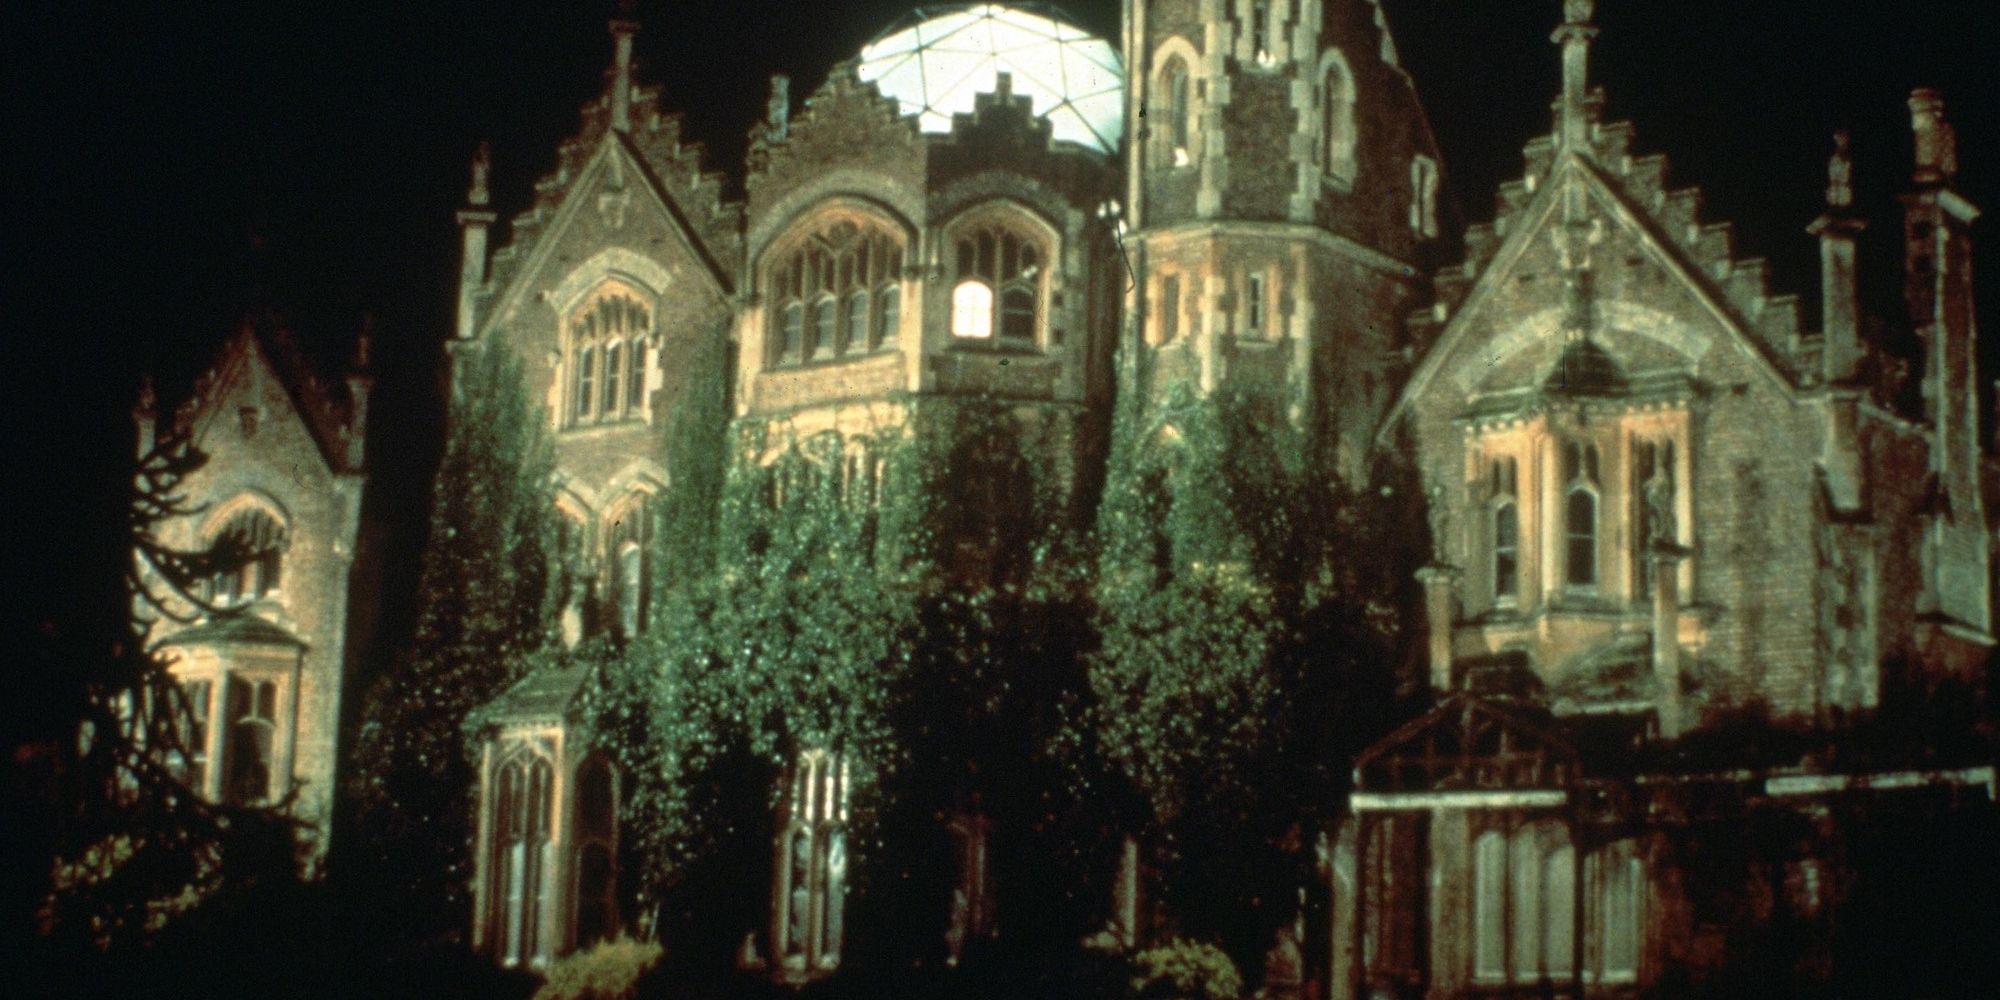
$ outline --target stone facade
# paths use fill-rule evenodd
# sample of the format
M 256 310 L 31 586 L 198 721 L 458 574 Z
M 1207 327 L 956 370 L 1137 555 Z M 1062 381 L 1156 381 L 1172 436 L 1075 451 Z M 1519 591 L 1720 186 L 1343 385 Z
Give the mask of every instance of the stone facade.
M 1434 558 L 1420 575 L 1427 593 L 1429 675 L 1439 706 L 1360 758 L 1349 820 L 1333 842 L 1333 996 L 1466 995 L 1526 990 L 1613 994 L 1716 975 L 1741 937 L 1782 922 L 1801 934 L 1791 962 L 1830 962 L 1835 889 L 1870 881 L 1841 850 L 1843 816 L 1922 816 L 1946 825 L 1955 787 L 1991 802 L 1992 765 L 1883 745 L 1868 724 L 1884 708 L 1969 679 L 1991 651 L 1990 528 L 1978 485 L 1989 458 L 1972 446 L 1974 360 L 1965 222 L 1977 213 L 1952 190 L 1951 133 L 1937 95 L 1921 90 L 1911 100 L 1917 156 L 1905 217 L 1907 323 L 1923 353 L 1907 365 L 1887 338 L 1862 334 L 1855 288 L 1851 171 L 1843 134 L 1830 165 L 1827 211 L 1808 230 L 1822 242 L 1824 330 L 1802 330 L 1797 298 L 1768 291 L 1763 262 L 1733 257 L 1727 227 L 1700 221 L 1696 192 L 1667 188 L 1664 158 L 1631 155 L 1632 128 L 1598 121 L 1602 97 L 1584 81 L 1591 4 L 1575 2 L 1556 37 L 1565 61 L 1555 134 L 1528 143 L 1526 175 L 1501 189 L 1497 219 L 1468 229 L 1464 263 L 1438 274 L 1436 302 L 1411 324 L 1426 349 L 1381 434 L 1411 444 L 1430 507 Z M 1728 744 L 1758 732 L 1813 733 L 1842 752 L 1786 756 Z M 1719 877 L 1692 844 L 1723 827 L 1746 866 Z M 1726 914 L 1716 901 L 1728 879 L 1757 881 L 1776 902 Z M 1763 823 L 1800 830 L 1779 849 L 1750 845 Z
M 1904 693 L 1975 678 L 1991 647 L 1991 529 L 1980 486 L 2000 478 L 1979 442 L 1968 226 L 1977 213 L 1954 188 L 1955 142 L 1936 94 L 1911 98 L 1918 159 L 1905 202 L 1905 327 L 1920 357 L 1868 334 L 1857 301 L 1850 165 L 1835 152 L 1825 212 L 1809 229 L 1822 248 L 1821 331 L 1805 330 L 1798 298 L 1769 290 L 1762 261 L 1736 258 L 1728 226 L 1702 220 L 1698 192 L 1669 187 L 1664 157 L 1634 154 L 1631 126 L 1601 121 L 1585 75 L 1591 3 L 1569 0 L 1560 30 L 1564 85 L 1553 134 L 1528 142 L 1523 177 L 1500 188 L 1494 221 L 1463 227 L 1440 195 L 1444 172 L 1423 111 L 1376 0 L 1156 0 L 1127 3 L 1118 46 L 1126 135 L 1106 149 L 1060 138 L 1027 82 L 1005 74 L 940 126 L 897 99 L 865 59 L 839 64 L 796 114 L 784 77 L 751 137 L 742 203 L 728 202 L 654 89 L 632 81 L 632 21 L 616 19 L 608 84 L 495 252 L 483 149 L 466 203 L 454 358 L 502 344 L 546 405 L 570 547 L 565 639 L 642 629 L 656 501 L 676 484 L 664 444 L 696 356 L 725 349 L 731 425 L 765 465 L 792 451 L 869 464 L 868 442 L 915 435 L 937 401 L 986 407 L 1059 488 L 1043 498 L 1079 527 L 1103 468 L 1116 385 L 1154 401 L 1181 387 L 1242 390 L 1265 418 L 1315 430 L 1326 475 L 1357 484 L 1387 450 L 1414 464 L 1431 519 L 1425 620 L 1406 623 L 1436 705 L 1358 760 L 1351 809 L 1325 833 L 1315 899 L 1279 986 L 1337 996 L 1634 991 L 1707 961 L 1723 931 L 1705 917 L 1681 831 L 1737 815 L 1703 805 L 1711 792 L 1822 830 L 1833 793 L 1992 794 L 1993 769 L 1974 760 L 1846 769 L 1807 760 L 1702 769 L 1673 754 L 1748 717 L 1833 740 Z M 183 643 L 186 675 L 297 658 L 300 732 L 290 767 L 310 796 L 331 789 L 332 732 L 365 382 L 346 411 L 280 389 L 257 339 L 242 338 L 187 418 L 219 456 L 203 495 L 265 495 L 289 542 L 282 598 L 251 605 L 273 628 Z M 534 674 L 481 713 L 473 943 L 504 963 L 537 966 L 616 928 L 618 776 L 591 748 L 578 671 Z M 779 798 L 768 937 L 740 960 L 797 984 L 839 965 L 848 762 L 826 748 L 802 748 Z M 993 927 L 985 876 L 988 818 L 971 811 L 951 823 L 964 881 L 959 940 Z M 1763 890 L 1816 899 L 1825 861 L 1806 850 L 1782 858 Z M 991 486 L 992 456 L 971 455 L 942 478 Z M 992 573 L 991 537 L 947 572 Z M 319 456 L 306 479 L 263 485 L 302 455 Z M 1462 262 L 1436 265 L 1461 234 Z M 1134 877 L 1116 907 L 1137 910 Z
M 157 526 L 158 542 L 192 551 L 221 546 L 234 560 L 187 597 L 168 599 L 165 614 L 143 605 L 138 613 L 153 620 L 149 634 L 191 696 L 186 758 L 178 762 L 192 785 L 210 797 L 242 804 L 291 803 L 290 813 L 304 821 L 305 849 L 314 866 L 324 856 L 335 794 L 341 698 L 346 667 L 349 587 L 365 472 L 363 443 L 370 387 L 364 339 L 354 371 L 339 390 L 320 384 L 282 331 L 260 320 L 244 325 L 185 401 L 159 427 L 149 398 L 136 414 L 142 457 L 160 436 L 184 435 L 207 459 L 182 485 L 189 514 Z

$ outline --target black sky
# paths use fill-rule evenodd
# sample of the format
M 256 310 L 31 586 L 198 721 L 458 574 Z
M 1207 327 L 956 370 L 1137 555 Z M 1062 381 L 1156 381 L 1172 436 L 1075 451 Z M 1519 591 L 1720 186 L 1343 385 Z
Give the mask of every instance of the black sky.
M 130 432 L 126 415 L 139 371 L 158 371 L 169 385 L 200 369 L 248 306 L 273 305 L 328 355 L 343 350 L 364 310 L 374 314 L 382 386 L 374 446 L 379 478 L 369 504 L 392 547 L 412 541 L 437 430 L 430 387 L 437 343 L 449 328 L 457 263 L 451 212 L 464 192 L 466 159 L 480 138 L 494 142 L 496 207 L 517 212 L 603 80 L 610 0 L 366 0 L 248 5 L 15 1 L 4 11 L 5 85 L 9 97 L 7 309 L 18 438 L 13 563 L 27 623 L 67 620 L 92 602 L 78 598 L 118 557 L 89 526 L 115 516 Z M 1817 214 L 1830 130 L 1854 129 L 1858 184 L 1877 239 L 1894 232 L 1893 197 L 1908 175 L 1907 91 L 1918 84 L 1942 87 L 1961 136 L 1961 185 L 1975 203 L 2000 208 L 2000 70 L 1991 59 L 2000 30 L 2000 6 L 1989 2 L 1600 0 L 1592 77 L 1609 89 L 1608 117 L 1637 123 L 1636 151 L 1668 153 L 1674 185 L 1703 187 L 1708 219 L 1736 222 L 1739 253 L 1770 256 L 1777 288 L 1816 298 L 1816 249 L 1801 229 Z M 686 133 L 709 144 L 711 169 L 739 174 L 745 130 L 762 112 L 769 73 L 792 74 L 795 98 L 812 93 L 829 69 L 913 5 L 897 0 L 641 0 L 641 79 L 665 85 L 664 105 L 687 112 Z M 1558 0 L 1386 0 L 1392 28 L 1442 144 L 1448 179 L 1469 219 L 1490 219 L 1495 184 L 1520 173 L 1519 146 L 1546 129 L 1558 72 L 1548 33 L 1559 18 Z M 1115 38 L 1118 0 L 1076 0 L 1064 6 L 1086 25 Z M 2000 297 L 1989 263 L 1984 299 Z

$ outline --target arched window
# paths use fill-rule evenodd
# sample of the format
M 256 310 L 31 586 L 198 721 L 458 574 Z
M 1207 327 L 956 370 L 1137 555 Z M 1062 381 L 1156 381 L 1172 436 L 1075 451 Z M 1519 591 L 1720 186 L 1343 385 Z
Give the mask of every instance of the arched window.
M 639 292 L 620 281 L 607 281 L 572 310 L 567 319 L 567 363 L 570 371 L 568 417 L 570 426 L 631 419 L 642 416 L 643 391 L 646 375 L 644 360 L 654 318 Z
M 250 508 L 229 517 L 214 534 L 209 549 L 215 568 L 206 585 L 208 602 L 219 607 L 237 607 L 266 597 L 279 589 L 286 534 L 279 522 L 264 509 Z
M 1357 176 L 1357 144 L 1355 114 L 1356 97 L 1353 78 L 1343 54 L 1337 49 L 1327 51 L 1324 61 L 1322 97 L 1322 167 L 1326 179 L 1345 190 L 1351 188 Z
M 261 804 L 272 799 L 276 737 L 277 685 L 275 681 L 231 676 L 228 681 L 227 700 L 228 737 L 224 749 L 224 798 L 230 804 L 245 805 Z
M 577 867 L 576 946 L 580 949 L 609 936 L 615 929 L 617 921 L 615 889 L 616 797 L 614 778 L 608 759 L 593 753 L 578 769 L 575 799 L 575 839 L 578 844 Z
M 612 514 L 607 533 L 613 578 L 612 582 L 619 634 L 628 638 L 638 635 L 645 625 L 647 608 L 647 551 L 650 540 L 650 510 L 647 497 L 642 494 L 634 497 Z
M 488 868 L 492 904 L 489 914 L 490 938 L 504 965 L 517 966 L 544 959 L 540 912 L 544 889 L 543 864 L 549 833 L 553 769 L 547 759 L 517 750 L 496 772 L 494 785 L 496 794 L 492 819 L 493 849 Z
M 1519 583 L 1519 507 L 1517 495 L 1517 462 L 1512 456 L 1492 460 L 1489 471 L 1489 487 L 1491 518 L 1491 536 L 1490 541 L 1492 594 L 1497 603 L 1508 603 L 1516 600 Z
M 1506 838 L 1500 831 L 1488 829 L 1476 839 L 1474 853 L 1474 905 L 1473 975 L 1480 980 L 1503 980 L 1506 975 L 1506 946 L 1507 850 Z
M 1164 105 L 1159 111 L 1163 122 L 1164 148 L 1163 152 L 1171 166 L 1180 167 L 1191 164 L 1192 124 L 1191 80 L 1186 61 L 1174 55 L 1167 60 L 1161 72 L 1159 85 Z
M 1573 587 L 1590 588 L 1596 585 L 1598 565 L 1598 452 L 1593 444 L 1567 441 L 1563 447 L 1564 498 L 1563 503 L 1566 583 Z
M 767 279 L 775 330 L 769 350 L 773 368 L 864 353 L 893 343 L 893 327 L 886 334 L 880 316 L 896 314 L 904 241 L 888 224 L 865 216 L 840 213 L 773 255 L 773 267 Z M 878 309 L 876 325 L 869 322 L 871 290 L 877 288 Z
M 959 229 L 955 235 L 955 283 L 953 289 L 952 331 L 955 337 L 971 339 L 998 339 L 1017 344 L 1032 344 L 1037 340 L 1044 283 L 1044 264 L 1049 255 L 1040 240 L 1003 220 L 995 220 Z
M 842 945 L 846 862 L 844 826 L 848 818 L 848 767 L 843 756 L 814 748 L 801 753 L 791 774 L 775 866 L 778 885 L 772 899 L 776 908 L 773 918 L 774 955 L 792 974 L 813 975 L 837 968 Z

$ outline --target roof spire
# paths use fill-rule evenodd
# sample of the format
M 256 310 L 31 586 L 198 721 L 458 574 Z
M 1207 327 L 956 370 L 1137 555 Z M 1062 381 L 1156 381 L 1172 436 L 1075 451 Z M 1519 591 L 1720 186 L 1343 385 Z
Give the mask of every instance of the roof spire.
M 1945 119 L 1943 95 L 1935 88 L 1921 87 L 1912 91 L 1908 104 L 1912 114 L 1912 128 L 1916 148 L 1914 179 L 1917 183 L 1950 185 L 1957 171 L 1956 139 L 1954 127 Z
M 1849 131 L 1843 127 L 1833 133 L 1834 151 L 1828 162 L 1828 184 L 1825 195 L 1829 209 L 1843 209 L 1852 205 L 1853 198 L 1852 181 L 1853 164 L 1849 152 L 1851 140 Z
M 630 117 L 633 38 L 639 27 L 636 12 L 636 0 L 618 0 L 617 10 L 609 24 L 609 30 L 614 40 L 614 61 L 610 79 L 611 128 L 623 132 L 630 132 Z
M 489 142 L 482 140 L 479 144 L 471 162 L 470 174 L 471 178 L 467 197 L 469 205 L 479 209 L 488 205 L 490 201 L 489 185 L 491 164 L 491 148 Z
M 1575 150 L 1586 149 L 1591 111 L 1587 87 L 1588 48 L 1599 30 L 1591 23 L 1594 7 L 1594 0 L 1564 0 L 1565 21 L 1552 35 L 1551 40 L 1561 46 L 1563 86 L 1559 107 L 1559 138 L 1562 146 Z

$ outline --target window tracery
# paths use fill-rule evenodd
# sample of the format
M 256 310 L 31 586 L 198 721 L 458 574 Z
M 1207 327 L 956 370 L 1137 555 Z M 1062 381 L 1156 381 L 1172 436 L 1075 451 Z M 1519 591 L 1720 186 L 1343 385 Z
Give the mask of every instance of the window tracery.
M 1192 163 L 1193 123 L 1192 80 L 1187 61 L 1178 54 L 1166 58 L 1160 73 L 1157 89 L 1163 104 L 1157 111 L 1163 124 L 1161 141 L 1163 158 L 1173 167 L 1186 167 Z
M 283 556 L 287 541 L 285 528 L 269 512 L 257 507 L 249 507 L 229 517 L 214 534 L 209 546 L 217 567 L 205 584 L 205 600 L 219 608 L 235 608 L 264 598 L 279 590 Z
M 769 348 L 772 368 L 863 354 L 895 346 L 899 333 L 903 240 L 884 223 L 862 216 L 840 214 L 779 255 L 769 278 L 773 335 Z
M 955 230 L 952 305 L 952 334 L 960 340 L 996 340 L 1003 343 L 1034 344 L 1039 338 L 1049 250 L 1044 240 L 1001 214 Z
M 570 312 L 566 325 L 568 384 L 564 426 L 574 427 L 644 418 L 645 392 L 654 319 L 645 297 L 624 282 L 607 281 Z

